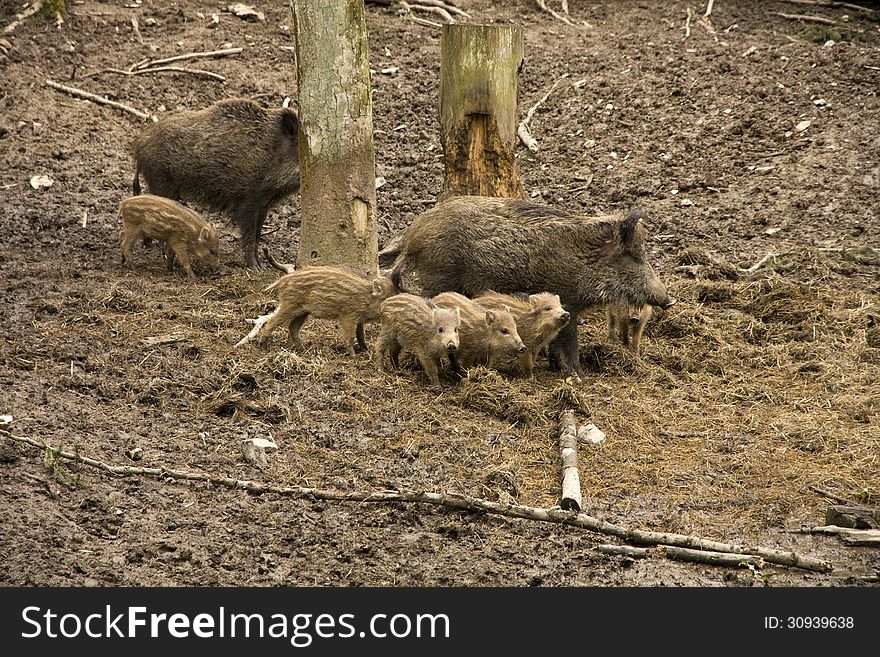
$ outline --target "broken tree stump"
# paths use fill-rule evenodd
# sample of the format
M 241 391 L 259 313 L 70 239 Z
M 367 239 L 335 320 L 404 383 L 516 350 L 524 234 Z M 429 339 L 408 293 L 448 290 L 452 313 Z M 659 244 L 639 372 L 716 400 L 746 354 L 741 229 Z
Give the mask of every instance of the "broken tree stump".
M 562 509 L 580 511 L 582 502 L 577 457 L 577 427 L 573 410 L 565 410 L 560 413 L 559 446 L 562 471 L 562 496 L 560 505 Z
M 525 198 L 515 159 L 515 149 L 518 139 L 517 78 L 523 59 L 523 34 L 520 28 L 499 25 L 447 24 L 442 27 L 441 42 L 440 102 L 441 141 L 445 163 L 445 177 L 440 199 L 458 195 L 474 195 Z

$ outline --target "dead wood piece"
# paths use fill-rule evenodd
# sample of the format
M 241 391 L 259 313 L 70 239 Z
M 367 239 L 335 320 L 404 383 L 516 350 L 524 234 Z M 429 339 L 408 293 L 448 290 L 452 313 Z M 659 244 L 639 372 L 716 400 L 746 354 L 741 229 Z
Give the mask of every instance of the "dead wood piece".
M 550 96 L 558 87 L 562 80 L 566 79 L 571 74 L 566 73 L 556 80 L 544 96 L 528 110 L 525 118 L 518 124 L 517 134 L 524 145 L 532 152 L 538 152 L 538 147 L 537 142 L 531 134 L 529 129 L 529 125 L 535 112 Z
M 243 51 L 242 47 L 231 48 L 212 51 L 198 52 L 189 53 L 158 60 L 149 60 L 140 62 L 131 67 L 131 70 L 150 68 L 179 61 L 197 58 L 214 57 L 222 57 L 237 54 Z
M 660 549 L 670 559 L 731 567 L 740 567 L 749 564 L 757 568 L 762 568 L 766 565 L 764 559 L 758 556 L 750 554 L 737 554 L 733 553 L 691 549 L 672 546 L 661 545 Z
M 3 29 L 3 34 L 11 34 L 21 23 L 41 10 L 43 5 L 43 0 L 35 0 L 28 8 L 17 14 L 12 22 Z
M 442 29 L 442 24 L 432 21 L 425 19 L 420 18 L 414 15 L 410 15 L 409 20 L 418 24 L 439 29 Z
M 580 511 L 582 503 L 577 457 L 577 426 L 573 410 L 565 410 L 560 413 L 559 426 L 559 444 L 562 472 L 562 495 L 560 505 L 562 509 Z
M 691 22 L 693 15 L 693 10 L 689 5 L 687 8 L 687 15 L 685 29 L 685 36 L 687 39 L 690 35 L 690 30 Z
M 246 319 L 246 321 L 253 324 L 253 328 L 245 337 L 238 341 L 235 345 L 236 348 L 243 346 L 255 338 L 260 332 L 265 324 L 275 313 L 275 311 L 266 315 L 259 316 L 254 319 Z
M 788 14 L 780 12 L 773 12 L 774 15 L 787 19 L 807 22 L 811 22 L 833 26 L 835 23 L 833 20 L 817 16 Z
M 402 0 L 400 3 L 401 8 L 410 13 L 417 11 L 425 13 L 432 13 L 438 15 L 445 20 L 446 23 L 455 23 L 455 21 L 451 14 L 444 7 L 438 6 L 431 6 L 424 4 L 411 4 Z
M 149 476 L 164 480 L 171 479 L 198 481 L 259 494 L 271 493 L 282 496 L 356 502 L 402 502 L 421 503 L 537 521 L 559 523 L 613 536 L 640 545 L 670 545 L 695 549 L 758 556 L 770 563 L 828 574 L 834 569 L 832 563 L 786 551 L 768 548 L 726 544 L 694 536 L 631 529 L 595 518 L 584 513 L 575 513 L 555 508 L 545 509 L 507 503 L 492 502 L 459 494 L 447 494 L 412 491 L 343 491 L 300 487 L 281 487 L 261 485 L 253 481 L 235 479 L 210 474 L 169 469 L 164 467 L 152 468 L 125 466 L 114 466 L 83 456 L 57 449 L 57 457 L 75 461 L 94 467 L 114 476 Z M 31 445 L 41 450 L 53 449 L 49 445 L 27 437 L 20 437 L 3 430 L 3 434 L 15 441 Z
M 825 525 L 832 525 L 846 528 L 861 529 L 880 529 L 880 509 L 861 506 L 843 505 L 833 505 L 826 510 Z
M 779 254 L 773 252 L 766 254 L 763 258 L 753 265 L 745 269 L 746 272 L 751 273 L 755 272 L 761 268 L 770 261 L 775 259 Z
M 537 5 L 545 12 L 550 14 L 550 15 L 568 25 L 576 27 L 578 26 L 566 16 L 563 16 L 547 6 L 546 0 L 536 0 Z M 562 9 L 567 13 L 567 3 Z
M 160 66 L 140 69 L 131 71 L 127 70 L 112 68 L 106 68 L 91 74 L 91 78 L 105 72 L 129 76 L 156 73 L 166 73 L 164 72 L 187 74 L 214 79 L 224 83 L 227 79 L 219 74 L 204 70 L 170 66 Z
M 442 9 L 450 14 L 453 14 L 470 19 L 470 15 L 466 12 L 453 4 L 439 0 L 418 0 L 418 5 L 425 6 L 430 6 L 442 8 Z
M 104 97 L 100 96 L 75 88 L 59 84 L 51 80 L 46 80 L 46 84 L 51 87 L 70 95 L 113 107 L 132 114 L 142 119 L 156 122 L 157 118 L 126 105 L 112 101 Z
M 624 556 L 634 558 L 645 558 L 653 556 L 656 553 L 651 549 L 628 546 L 612 545 L 600 545 L 595 549 L 602 554 Z
M 709 0 L 704 16 L 707 18 L 711 15 L 713 9 L 714 1 L 715 0 Z
M 810 534 L 831 535 L 838 536 L 842 542 L 848 546 L 880 547 L 880 530 L 868 529 L 857 529 L 842 527 L 831 525 L 827 525 L 801 529 L 798 533 Z
M 814 6 L 818 6 L 849 9 L 857 12 L 870 14 L 874 12 L 874 9 L 854 4 L 830 0 L 780 0 L 792 4 Z
M 810 486 L 810 489 L 819 494 L 823 496 L 836 501 L 842 504 L 853 506 L 859 506 L 857 503 L 847 498 L 839 496 L 835 494 L 820 488 L 814 486 Z

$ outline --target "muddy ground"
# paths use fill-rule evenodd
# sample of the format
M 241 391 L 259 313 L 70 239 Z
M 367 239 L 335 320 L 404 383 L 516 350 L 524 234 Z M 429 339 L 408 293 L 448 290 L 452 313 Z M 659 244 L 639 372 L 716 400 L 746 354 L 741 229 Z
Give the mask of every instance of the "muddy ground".
M 280 330 L 265 347 L 233 348 L 251 327 L 245 320 L 273 310 L 275 301 L 261 291 L 279 272 L 244 270 L 235 228 L 222 215 L 203 213 L 222 228 L 220 270 L 190 282 L 179 269 L 167 274 L 159 250 L 136 250 L 137 271 L 121 267 L 116 208 L 131 191 L 130 142 L 145 123 L 131 114 L 66 95 L 44 84 L 48 78 L 156 114 L 243 95 L 275 107 L 297 91 L 287 3 L 258 3 L 266 20 L 249 23 L 228 13 L 223 2 L 72 2 L 70 16 L 58 25 L 30 17 L 5 37 L 11 47 L 0 61 L 0 413 L 14 417 L 0 439 L 0 583 L 8 585 L 653 586 L 876 586 L 880 552 L 797 530 L 823 524 L 829 493 L 875 507 L 880 499 L 880 218 L 880 15 L 771 2 L 724 0 L 704 20 L 705 4 L 670 1 L 570 2 L 572 26 L 541 11 L 532 0 L 459 0 L 470 21 L 521 25 L 526 41 L 519 93 L 521 116 L 564 77 L 530 122 L 539 152 L 516 148 L 525 191 L 534 200 L 586 214 L 647 210 L 651 261 L 679 302 L 649 323 L 640 359 L 607 338 L 601 308 L 584 314 L 579 340 L 587 381 L 571 382 L 541 363 L 532 381 L 477 369 L 469 380 L 432 389 L 412 362 L 397 374 L 377 374 L 368 354 L 346 357 L 332 322 L 311 321 L 303 330 L 304 353 L 291 353 Z M 796 552 L 834 564 L 827 574 L 774 565 L 735 568 L 605 555 L 594 548 L 618 539 L 577 528 L 413 503 L 357 503 L 253 493 L 167 475 L 114 476 L 89 465 L 72 463 L 12 437 L 43 443 L 114 466 L 161 468 L 253 481 L 267 487 L 310 487 L 342 491 L 417 490 L 543 507 L 558 505 L 561 486 L 555 417 L 565 407 L 603 430 L 606 442 L 579 446 L 584 511 L 625 526 Z M 372 78 L 381 245 L 434 203 L 444 176 L 437 119 L 440 29 L 414 21 L 395 7 L 366 7 Z M 225 76 L 225 82 L 185 74 L 122 75 L 104 69 L 127 69 L 139 61 L 233 46 L 240 54 L 181 63 Z M 265 241 L 281 259 L 293 260 L 298 242 L 298 199 L 293 197 L 270 213 Z M 264 471 L 244 461 L 242 440 L 271 437 L 278 446 Z M 834 26 L 784 19 L 773 12 L 808 13 L 834 21 Z M 20 4 L 1 0 L 0 17 L 7 26 Z M 33 188 L 32 176 L 47 176 L 52 186 Z

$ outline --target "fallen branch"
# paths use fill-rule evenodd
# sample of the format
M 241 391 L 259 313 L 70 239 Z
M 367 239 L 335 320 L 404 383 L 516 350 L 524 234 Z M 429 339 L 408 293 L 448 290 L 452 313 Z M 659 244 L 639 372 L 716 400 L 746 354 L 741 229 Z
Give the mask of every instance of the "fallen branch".
M 555 11 L 549 8 L 546 4 L 546 0 L 536 0 L 537 5 L 544 11 L 548 13 L 557 19 L 570 26 L 577 27 L 577 25 L 566 16 L 561 15 Z M 562 8 L 567 14 L 567 3 L 565 3 Z
M 442 29 L 442 24 L 415 16 L 416 15 L 410 15 L 409 20 L 418 24 L 435 28 Z
M 466 12 L 453 4 L 445 2 L 442 0 L 418 0 L 418 5 L 422 7 L 427 6 L 442 8 L 445 12 L 467 18 L 471 16 Z
M 562 491 L 560 507 L 565 510 L 580 511 L 582 506 L 580 481 L 577 457 L 577 426 L 573 410 L 565 410 L 560 413 L 559 425 L 559 445 L 562 473 Z
M 584 513 L 576 513 L 555 508 L 539 508 L 484 500 L 455 493 L 447 494 L 411 491 L 342 492 L 337 490 L 300 487 L 281 487 L 262 485 L 250 480 L 240 480 L 203 473 L 175 470 L 163 467 L 155 468 L 127 466 L 114 466 L 77 454 L 56 450 L 50 446 L 27 437 L 17 437 L 1 427 L 0 432 L 15 441 L 31 445 L 41 450 L 52 450 L 56 457 L 80 462 L 116 476 L 149 476 L 154 478 L 199 481 L 218 486 L 260 494 L 269 493 L 288 497 L 357 502 L 403 502 L 428 504 L 475 512 L 480 512 L 536 521 L 562 524 L 614 536 L 624 541 L 641 545 L 663 545 L 744 555 L 758 556 L 770 563 L 824 573 L 831 572 L 834 566 L 829 562 L 770 548 L 733 545 L 687 535 L 631 529 L 595 518 Z
M 665 545 L 661 545 L 660 550 L 670 559 L 731 567 L 738 567 L 749 564 L 762 569 L 765 565 L 765 560 L 759 556 L 748 554 L 739 554 L 724 552 L 697 550 Z
M 714 1 L 715 0 L 709 0 L 704 16 L 707 18 L 711 15 L 713 9 Z
M 400 3 L 401 8 L 410 13 L 417 11 L 436 14 L 440 16 L 448 23 L 454 23 L 456 22 L 448 10 L 440 6 L 431 6 L 420 4 L 410 4 L 402 0 Z
M 151 60 L 142 61 L 132 66 L 130 70 L 135 70 L 154 67 L 179 61 L 198 58 L 213 57 L 222 57 L 237 54 L 243 51 L 243 48 L 238 47 L 212 51 L 196 52 L 180 55 L 158 60 Z
M 596 548 L 602 554 L 626 556 L 632 558 L 664 557 L 674 560 L 737 568 L 750 564 L 757 568 L 763 568 L 766 564 L 764 559 L 755 555 L 691 549 L 661 544 L 653 548 L 640 548 L 627 546 L 607 545 L 601 545 Z
M 835 494 L 820 488 L 814 486 L 810 486 L 810 489 L 824 497 L 831 499 L 840 503 L 845 504 L 852 506 L 858 506 L 857 503 L 847 498 L 839 496 Z
M 645 558 L 653 556 L 656 554 L 652 549 L 628 546 L 610 545 L 600 545 L 596 547 L 597 551 L 603 554 L 621 556 L 625 556 L 633 558 Z
M 779 254 L 771 252 L 771 253 L 766 254 L 763 258 L 753 265 L 743 270 L 749 273 L 754 273 L 762 267 L 768 262 L 775 259 Z
M 857 529 L 841 527 L 840 526 L 821 526 L 802 529 L 798 533 L 810 534 L 835 535 L 845 544 L 852 547 L 880 547 L 880 530 L 866 529 Z
M 46 84 L 51 87 L 68 94 L 77 97 L 113 107 L 132 114 L 142 119 L 156 122 L 157 118 L 126 105 L 112 101 L 107 98 L 83 91 L 79 89 L 62 85 L 51 80 L 46 80 Z
M 689 5 L 687 8 L 687 15 L 685 29 L 686 34 L 684 35 L 687 39 L 690 35 L 690 30 L 691 22 L 693 15 L 693 10 Z
M 188 69 L 180 67 L 165 66 L 153 67 L 134 70 L 133 71 L 113 68 L 106 68 L 91 74 L 89 77 L 93 77 L 105 72 L 129 76 L 154 73 L 167 72 L 188 74 L 215 79 L 223 83 L 227 79 L 223 76 L 212 72 L 198 69 Z
M 16 15 L 13 21 L 3 29 L 3 35 L 10 34 L 24 21 L 41 10 L 43 5 L 43 0 L 36 0 L 31 6 Z
M 792 4 L 829 7 L 838 8 L 844 8 L 863 13 L 874 13 L 873 9 L 854 4 L 829 0 L 780 0 Z
M 524 145 L 532 152 L 538 152 L 537 142 L 531 134 L 529 130 L 529 124 L 535 112 L 549 97 L 557 88 L 561 81 L 569 77 L 570 74 L 566 73 L 556 80 L 549 91 L 533 106 L 529 109 L 524 120 L 520 122 L 517 131 L 518 136 Z
M 773 12 L 774 15 L 787 19 L 808 22 L 812 22 L 833 26 L 836 24 L 833 20 L 817 16 L 788 14 L 780 12 Z

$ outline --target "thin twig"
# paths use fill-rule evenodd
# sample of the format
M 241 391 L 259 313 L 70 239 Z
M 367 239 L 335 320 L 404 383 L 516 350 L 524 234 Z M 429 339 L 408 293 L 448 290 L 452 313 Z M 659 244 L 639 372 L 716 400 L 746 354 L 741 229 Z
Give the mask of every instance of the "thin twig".
M 42 9 L 43 4 L 43 0 L 36 0 L 32 5 L 15 16 L 15 19 L 3 29 L 3 34 L 11 34 L 22 22 Z
M 787 2 L 792 4 L 818 6 L 842 8 L 864 13 L 873 13 L 874 9 L 869 8 L 854 4 L 829 0 L 782 0 L 783 2 Z
M 763 258 L 753 265 L 744 270 L 750 273 L 753 273 L 762 267 L 768 262 L 775 259 L 780 254 L 771 252 L 766 254 Z
M 224 76 L 208 71 L 197 69 L 188 69 L 180 67 L 166 66 L 160 67 L 152 67 L 129 71 L 121 69 L 111 68 L 106 68 L 91 74 L 89 77 L 93 77 L 105 72 L 107 72 L 129 76 L 154 73 L 169 72 L 188 74 L 214 79 L 224 83 L 227 80 Z
M 529 124 L 535 112 L 550 96 L 564 79 L 568 78 L 570 74 L 566 73 L 554 82 L 549 91 L 534 105 L 528 110 L 525 119 L 519 123 L 517 133 L 520 139 L 527 148 L 534 153 L 538 151 L 537 142 L 531 134 L 529 130 Z
M 687 39 L 690 35 L 690 29 L 693 12 L 692 8 L 689 5 L 687 8 L 687 16 L 685 28 L 685 32 L 686 32 L 685 36 Z
M 211 57 L 222 57 L 237 54 L 243 51 L 243 48 L 239 47 L 219 50 L 202 52 L 195 52 L 171 57 L 163 59 L 142 62 L 132 67 L 132 70 L 147 68 L 152 68 L 157 66 L 179 61 L 198 58 Z
M 773 12 L 774 15 L 787 19 L 808 22 L 813 22 L 833 26 L 836 24 L 833 20 L 817 16 L 788 14 L 780 12 Z
M 715 0 L 709 0 L 704 16 L 707 18 L 711 15 L 713 9 L 714 1 Z
M 831 572 L 834 568 L 830 562 L 803 556 L 796 553 L 755 546 L 732 545 L 689 535 L 657 532 L 628 528 L 601 520 L 582 512 L 566 511 L 558 508 L 539 508 L 500 502 L 493 502 L 455 493 L 446 494 L 414 491 L 344 491 L 301 487 L 281 487 L 262 485 L 250 480 L 240 480 L 209 474 L 162 468 L 123 466 L 113 466 L 75 453 L 65 452 L 27 437 L 18 437 L 1 428 L 0 432 L 15 441 L 31 445 L 42 450 L 52 450 L 58 457 L 79 462 L 99 469 L 115 476 L 148 476 L 160 479 L 174 479 L 206 482 L 214 485 L 261 494 L 269 493 L 288 497 L 371 503 L 388 502 L 421 503 L 536 521 L 563 524 L 617 537 L 621 540 L 639 545 L 662 545 L 761 557 L 770 563 L 824 573 Z
M 113 107 L 132 114 L 142 119 L 156 122 L 158 118 L 128 106 L 88 92 L 83 91 L 79 89 L 59 84 L 51 80 L 45 80 L 47 85 L 70 95 Z
M 432 21 L 418 17 L 414 15 L 410 15 L 409 18 L 412 22 L 422 25 L 431 27 L 439 29 L 442 29 L 442 24 Z
M 401 1 L 400 4 L 401 8 L 410 13 L 416 11 L 420 11 L 426 13 L 433 13 L 438 15 L 446 21 L 446 23 L 455 23 L 455 21 L 451 14 L 445 9 L 439 6 L 431 6 L 416 4 L 410 4 L 405 1 Z
M 561 21 L 570 26 L 577 27 L 577 25 L 568 18 L 547 7 L 546 0 L 536 0 L 537 5 L 544 11 L 548 13 L 557 19 Z M 567 10 L 567 6 L 563 9 Z
M 859 506 L 859 504 L 847 498 L 842 497 L 830 492 L 820 488 L 814 486 L 810 486 L 810 489 L 819 494 L 823 496 L 838 502 L 844 504 L 851 506 Z

